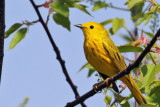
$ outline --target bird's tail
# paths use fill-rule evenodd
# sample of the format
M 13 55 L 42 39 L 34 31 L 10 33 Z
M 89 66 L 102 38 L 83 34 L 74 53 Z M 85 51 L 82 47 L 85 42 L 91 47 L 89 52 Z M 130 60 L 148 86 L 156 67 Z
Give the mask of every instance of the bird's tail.
M 128 78 L 125 76 L 120 79 L 121 80 L 125 83 L 130 90 L 134 96 L 136 100 L 139 104 L 147 104 L 147 102 L 142 94 L 136 85 L 130 73 L 128 76 L 130 78 Z

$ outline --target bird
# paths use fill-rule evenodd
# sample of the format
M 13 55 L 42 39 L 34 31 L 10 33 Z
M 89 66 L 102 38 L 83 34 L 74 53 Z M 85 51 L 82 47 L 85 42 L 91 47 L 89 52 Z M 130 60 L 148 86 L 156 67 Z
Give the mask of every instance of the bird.
M 85 56 L 89 64 L 93 66 L 96 70 L 96 71 L 100 73 L 101 76 L 105 79 L 110 77 L 122 71 L 127 68 L 127 66 L 120 52 L 114 43 L 109 36 L 109 34 L 107 30 L 99 23 L 95 22 L 87 22 L 83 24 L 79 24 L 73 25 L 79 28 L 83 31 L 84 37 L 85 38 L 83 46 L 84 50 Z M 125 83 L 132 93 L 135 99 L 140 105 L 143 104 L 147 104 L 147 102 L 141 92 L 136 85 L 131 75 L 131 73 L 120 78 L 120 80 L 124 83 Z M 118 91 L 118 89 L 114 82 L 113 84 L 113 88 L 117 93 Z

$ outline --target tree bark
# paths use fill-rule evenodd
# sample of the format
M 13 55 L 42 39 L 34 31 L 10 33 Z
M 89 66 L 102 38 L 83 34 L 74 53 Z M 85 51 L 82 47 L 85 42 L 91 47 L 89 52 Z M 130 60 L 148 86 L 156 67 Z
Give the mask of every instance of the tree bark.
M 2 68 L 3 61 L 4 51 L 4 39 L 5 25 L 5 0 L 0 0 L 0 84 L 1 82 Z

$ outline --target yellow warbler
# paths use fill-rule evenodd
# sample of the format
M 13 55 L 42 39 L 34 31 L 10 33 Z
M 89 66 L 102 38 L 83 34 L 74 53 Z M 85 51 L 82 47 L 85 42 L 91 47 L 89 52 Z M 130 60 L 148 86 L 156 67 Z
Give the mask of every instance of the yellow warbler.
M 87 23 L 75 25 L 77 27 L 81 28 L 82 32 L 83 31 L 85 39 L 84 44 L 84 50 L 86 58 L 91 65 L 101 74 L 103 75 L 102 78 L 105 74 L 106 77 L 110 77 L 125 69 L 127 67 L 125 62 L 117 47 L 115 45 L 113 41 L 111 40 L 107 31 L 101 24 L 94 22 L 87 22 Z M 120 80 L 124 82 L 130 90 L 134 96 L 136 100 L 139 104 L 146 104 L 147 102 L 138 88 L 135 83 L 131 75 L 131 74 L 127 75 L 126 75 L 120 78 Z

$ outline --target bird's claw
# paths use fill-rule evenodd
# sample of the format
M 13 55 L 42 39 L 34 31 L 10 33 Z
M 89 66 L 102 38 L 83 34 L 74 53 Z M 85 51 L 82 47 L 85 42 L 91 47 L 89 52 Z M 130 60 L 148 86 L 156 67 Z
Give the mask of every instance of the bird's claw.
M 93 85 L 93 90 L 94 88 L 95 92 L 98 92 L 98 86 L 102 83 L 104 83 L 102 82 L 104 81 L 100 82 Z M 100 90 L 100 92 L 101 92 L 101 91 Z
M 103 83 L 104 83 L 109 87 L 114 87 L 113 86 L 112 82 L 110 85 L 111 86 L 108 86 L 109 77 L 108 79 L 107 77 L 107 79 L 101 82 L 94 84 L 93 87 L 96 93 L 97 91 L 98 93 L 98 86 L 102 84 Z M 100 92 L 101 92 L 101 91 L 100 90 Z
M 104 83 L 109 87 L 114 87 L 113 86 L 112 82 L 110 85 L 111 86 L 108 86 L 108 84 L 109 78 L 108 78 L 104 80 Z

